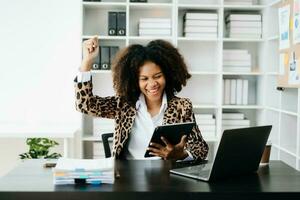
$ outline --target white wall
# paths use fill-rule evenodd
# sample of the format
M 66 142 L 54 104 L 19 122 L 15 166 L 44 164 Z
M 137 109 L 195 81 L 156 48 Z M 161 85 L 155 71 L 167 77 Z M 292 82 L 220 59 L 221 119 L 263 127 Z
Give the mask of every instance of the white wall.
M 74 76 L 80 64 L 81 56 L 81 0 L 1 0 L 0 7 L 0 124 L 0 175 L 4 174 L 12 168 L 17 162 L 18 154 L 24 152 L 27 148 L 25 144 L 25 134 L 23 139 L 5 138 L 1 138 L 1 134 L 6 134 L 5 131 L 13 132 L 16 131 L 22 132 L 27 127 L 27 132 L 44 132 L 48 130 L 52 127 L 59 127 L 55 129 L 60 132 L 60 127 L 69 127 L 80 128 L 80 115 L 75 111 L 73 81 Z
M 81 58 L 80 50 L 81 42 L 81 9 L 80 0 L 1 0 L 0 13 L 0 22 L 1 26 L 0 37 L 0 88 L 1 92 L 0 115 L 0 125 L 10 123 L 18 125 L 30 125 L 34 131 L 40 131 L 33 128 L 37 127 L 41 128 L 59 124 L 73 124 L 80 121 L 78 116 L 74 108 L 74 100 L 73 81 L 74 75 L 79 66 Z

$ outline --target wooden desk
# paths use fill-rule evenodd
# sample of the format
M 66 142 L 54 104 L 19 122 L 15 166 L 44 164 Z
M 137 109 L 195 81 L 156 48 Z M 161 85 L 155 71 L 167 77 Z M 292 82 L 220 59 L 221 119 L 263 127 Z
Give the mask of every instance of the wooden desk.
M 51 169 L 46 169 L 42 167 L 44 160 L 29 160 L 22 163 L 8 174 L 0 179 L 0 200 L 11 199 L 44 199 L 42 200 L 53 199 L 57 200 L 64 199 L 73 199 L 90 200 L 95 199 L 100 200 L 111 199 L 138 199 L 145 200 L 149 199 L 153 200 L 160 199 L 221 199 L 223 200 L 232 199 L 300 199 L 300 173 L 287 165 L 280 161 L 272 161 L 269 166 L 259 168 L 259 173 L 226 180 L 214 183 L 208 183 L 170 174 L 168 171 L 172 166 L 172 162 L 158 160 L 148 161 L 117 161 L 116 166 L 119 170 L 121 177 L 115 181 L 114 185 L 106 185 L 94 186 L 90 185 L 78 186 L 54 186 L 52 183 L 52 173 Z

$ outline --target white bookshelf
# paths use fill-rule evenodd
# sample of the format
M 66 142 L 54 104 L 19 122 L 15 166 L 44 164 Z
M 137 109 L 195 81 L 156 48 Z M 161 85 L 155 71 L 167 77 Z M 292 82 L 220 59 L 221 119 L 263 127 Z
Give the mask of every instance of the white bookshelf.
M 94 35 L 99 35 L 100 45 L 115 45 L 121 48 L 136 43 L 145 44 L 154 39 L 164 39 L 175 45 L 183 55 L 188 65 L 192 77 L 179 96 L 189 97 L 193 103 L 195 113 L 206 113 L 213 114 L 216 120 L 216 134 L 206 137 L 207 141 L 216 141 L 221 135 L 222 112 L 242 112 L 251 122 L 251 126 L 269 124 L 273 125 L 271 137 L 273 145 L 271 158 L 282 160 L 295 168 L 299 170 L 300 144 L 300 92 L 296 89 L 287 89 L 283 92 L 276 90 L 277 82 L 277 76 L 279 72 L 279 59 L 273 59 L 278 57 L 278 21 L 277 6 L 278 0 L 259 0 L 257 5 L 250 6 L 236 5 L 225 5 L 223 0 L 150 0 L 146 3 L 132 3 L 127 0 L 107 0 L 100 2 L 82 2 L 82 40 L 90 38 Z M 237 11 L 262 14 L 263 34 L 261 39 L 243 38 L 226 38 L 224 19 L 227 13 Z M 188 11 L 206 11 L 218 14 L 218 38 L 187 38 L 183 36 L 183 15 Z M 223 72 L 222 59 L 222 50 L 232 48 L 239 48 L 246 49 L 252 54 L 252 72 Z M 223 78 L 229 78 L 236 79 L 240 78 L 249 80 L 248 105 L 223 105 Z M 138 21 L 140 17 L 167 17 L 172 19 L 172 35 L 165 37 L 138 36 Z M 126 11 L 126 36 L 107 36 L 107 11 Z M 93 136 L 93 121 L 91 117 L 83 116 L 82 157 L 91 157 L 90 150 L 93 142 L 101 142 L 100 136 Z M 94 93 L 98 95 L 113 95 L 111 75 L 111 71 L 93 71 Z

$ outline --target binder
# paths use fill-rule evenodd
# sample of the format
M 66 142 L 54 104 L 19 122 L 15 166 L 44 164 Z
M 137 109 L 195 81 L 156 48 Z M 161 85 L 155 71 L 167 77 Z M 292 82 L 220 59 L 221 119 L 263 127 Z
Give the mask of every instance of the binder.
M 109 63 L 109 59 L 110 47 L 106 46 L 101 46 L 100 51 L 100 56 L 101 66 L 101 70 L 109 70 L 110 68 Z
M 95 59 L 93 64 L 92 65 L 92 69 L 95 70 L 100 70 L 100 50 L 96 58 Z
M 230 104 L 234 104 L 232 105 L 236 104 L 236 86 L 237 80 L 235 79 L 231 79 L 230 81 L 231 85 L 229 86 L 231 86 L 230 91 Z
M 109 12 L 108 15 L 108 35 L 117 35 L 117 12 Z
M 119 48 L 118 46 L 111 46 L 110 49 L 110 61 L 109 64 L 111 69 L 112 62 L 115 57 L 116 53 L 118 52 Z
M 117 15 L 117 35 L 121 36 L 125 36 L 126 34 L 126 12 L 118 12 Z

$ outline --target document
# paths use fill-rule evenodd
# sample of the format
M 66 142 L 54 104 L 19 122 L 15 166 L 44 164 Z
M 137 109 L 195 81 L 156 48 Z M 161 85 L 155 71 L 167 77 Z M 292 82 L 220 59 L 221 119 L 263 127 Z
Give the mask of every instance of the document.
M 294 6 L 293 23 L 293 44 L 296 44 L 300 42 L 300 0 L 294 0 Z
M 289 27 L 290 23 L 290 5 L 287 5 L 278 9 L 279 13 L 279 41 L 280 39 L 279 48 L 280 50 L 285 49 L 290 47 L 290 43 L 289 45 L 290 39 Z

